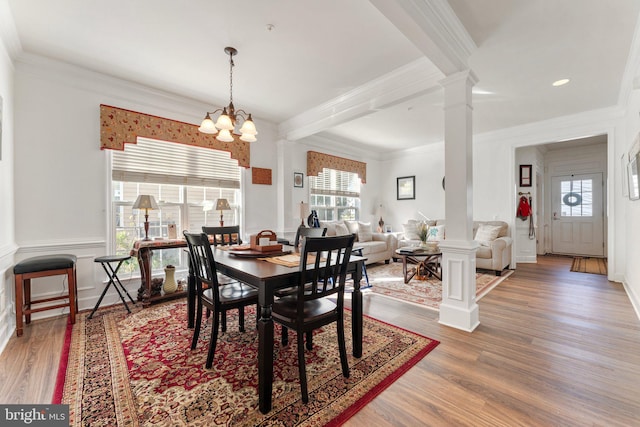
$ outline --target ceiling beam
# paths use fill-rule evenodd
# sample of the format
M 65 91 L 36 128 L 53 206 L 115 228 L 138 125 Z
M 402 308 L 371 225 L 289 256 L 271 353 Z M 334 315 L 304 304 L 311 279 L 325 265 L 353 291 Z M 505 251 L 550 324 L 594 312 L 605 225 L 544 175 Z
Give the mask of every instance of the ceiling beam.
M 428 92 L 434 88 L 439 88 L 439 82 L 444 75 L 426 58 L 421 58 L 382 76 L 370 81 L 318 106 L 305 111 L 281 123 L 278 128 L 279 137 L 288 140 L 297 140 L 367 115 Z
M 373 5 L 428 58 L 447 76 L 468 69 L 468 58 L 477 47 L 475 43 L 446 0 L 369 0 Z

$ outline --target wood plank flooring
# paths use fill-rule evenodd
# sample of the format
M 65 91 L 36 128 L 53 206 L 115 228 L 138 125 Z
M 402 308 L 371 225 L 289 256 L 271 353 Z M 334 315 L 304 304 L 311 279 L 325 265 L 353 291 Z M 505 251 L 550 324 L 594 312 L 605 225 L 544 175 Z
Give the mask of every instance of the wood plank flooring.
M 607 281 L 605 276 L 570 272 L 571 257 L 540 257 L 538 264 L 519 264 L 515 273 L 479 301 L 481 325 L 471 334 L 437 324 L 437 313 L 370 293 L 365 298 L 365 314 L 439 340 L 441 344 L 408 372 L 347 422 L 346 426 L 586 426 L 623 426 L 640 425 L 640 323 L 621 285 Z M 33 323 L 26 328 L 23 338 L 12 338 L 7 348 L 0 357 L 0 400 L 4 403 L 50 403 L 65 329 L 66 317 Z

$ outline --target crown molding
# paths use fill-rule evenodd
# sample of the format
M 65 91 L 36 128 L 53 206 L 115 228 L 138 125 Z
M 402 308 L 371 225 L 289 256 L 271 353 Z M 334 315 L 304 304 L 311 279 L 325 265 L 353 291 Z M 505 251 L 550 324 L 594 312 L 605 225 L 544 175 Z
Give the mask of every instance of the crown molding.
M 618 98 L 618 105 L 624 108 L 628 104 L 632 91 L 640 88 L 640 24 L 637 24 L 635 28 L 627 60 L 620 87 Z
M 28 53 L 21 53 L 16 61 L 16 67 L 20 74 L 25 74 L 45 80 L 52 80 L 62 85 L 97 94 L 104 98 L 107 103 L 115 103 L 120 107 L 138 111 L 143 106 L 146 113 L 161 115 L 170 112 L 172 118 L 186 122 L 199 123 L 204 113 L 211 104 L 204 101 L 165 91 L 133 81 L 105 74 L 76 65 L 42 56 Z
M 475 43 L 447 1 L 443 0 L 369 0 L 372 4 L 428 58 L 446 75 L 462 71 L 468 68 L 468 58 L 477 47 Z
M 10 59 L 14 59 L 22 52 L 22 48 L 11 10 L 7 0 L 0 0 L 0 38 Z
M 378 160 L 383 160 L 384 154 L 372 151 L 370 147 L 363 145 L 347 139 L 337 137 L 333 135 L 329 136 L 321 134 L 316 134 L 297 141 L 296 142 L 305 146 L 321 152 L 325 152 L 329 150 L 331 154 L 357 159 L 361 161 L 365 159 Z
M 475 135 L 473 137 L 473 144 L 510 142 L 517 141 L 513 146 L 518 147 L 547 143 L 558 142 L 562 140 L 575 139 L 587 136 L 608 133 L 620 120 L 624 118 L 625 110 L 618 106 L 613 106 L 570 115 L 499 130 Z
M 438 86 L 438 82 L 442 77 L 442 73 L 429 61 L 425 58 L 421 58 L 364 84 L 326 102 L 299 114 L 279 124 L 279 137 L 290 140 L 296 140 L 306 137 L 385 108 L 420 95 Z

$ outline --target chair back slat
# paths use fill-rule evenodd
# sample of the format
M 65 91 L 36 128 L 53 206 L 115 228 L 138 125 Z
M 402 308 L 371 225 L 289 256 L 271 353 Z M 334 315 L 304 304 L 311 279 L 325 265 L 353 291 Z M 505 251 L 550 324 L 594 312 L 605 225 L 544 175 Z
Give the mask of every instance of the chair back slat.
M 202 232 L 212 237 L 212 242 L 214 246 L 223 246 L 242 243 L 240 236 L 240 229 L 238 225 L 233 226 L 202 226 Z
M 213 290 L 212 295 L 217 304 L 219 299 L 217 271 L 213 254 L 208 236 L 204 233 L 197 234 L 184 232 L 184 236 L 187 242 L 190 256 L 190 262 L 196 281 L 196 287 L 198 295 L 202 293 L 204 284 Z
M 298 286 L 298 305 L 299 315 L 303 316 L 303 310 L 304 302 L 332 295 L 338 293 L 338 303 L 340 310 L 342 306 L 347 269 L 355 237 L 353 234 L 346 236 L 324 237 L 306 237 L 301 251 L 300 272 L 300 282 Z M 308 264 L 312 256 L 316 256 L 311 268 Z
M 294 243 L 294 247 L 298 247 L 300 243 L 300 238 L 313 237 L 324 237 L 326 234 L 328 228 L 309 228 L 301 226 L 297 230 Z

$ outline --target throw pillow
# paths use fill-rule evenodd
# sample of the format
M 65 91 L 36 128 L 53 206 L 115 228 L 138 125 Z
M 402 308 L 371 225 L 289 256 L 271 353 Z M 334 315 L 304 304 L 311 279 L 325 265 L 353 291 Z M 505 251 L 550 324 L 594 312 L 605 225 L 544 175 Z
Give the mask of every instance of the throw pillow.
M 368 223 L 358 222 L 358 241 L 361 242 L 367 242 L 372 241 L 372 234 L 371 223 Z
M 407 224 L 402 224 L 404 236 L 405 241 L 406 240 L 419 240 L 418 231 L 418 222 L 413 221 L 409 220 Z
M 438 226 L 433 226 L 429 227 L 427 241 L 440 241 L 445 240 L 445 226 L 443 225 L 436 225 Z
M 480 224 L 478 228 L 476 234 L 475 239 L 480 245 L 485 246 L 490 246 L 491 242 L 497 238 L 500 231 L 502 227 L 500 226 L 496 226 L 484 224 Z
M 320 223 L 320 227 L 323 228 L 327 228 L 327 231 L 326 236 L 336 236 L 337 234 L 337 225 L 342 223 L 340 223 L 333 221 L 321 221 Z
M 342 223 L 339 223 L 335 225 L 335 236 L 344 236 L 352 234 L 349 231 L 349 230 L 346 225 Z
M 356 240 L 354 241 L 358 241 L 358 222 L 356 221 L 345 220 L 344 222 L 349 230 L 350 235 L 351 234 L 355 234 L 356 236 Z

